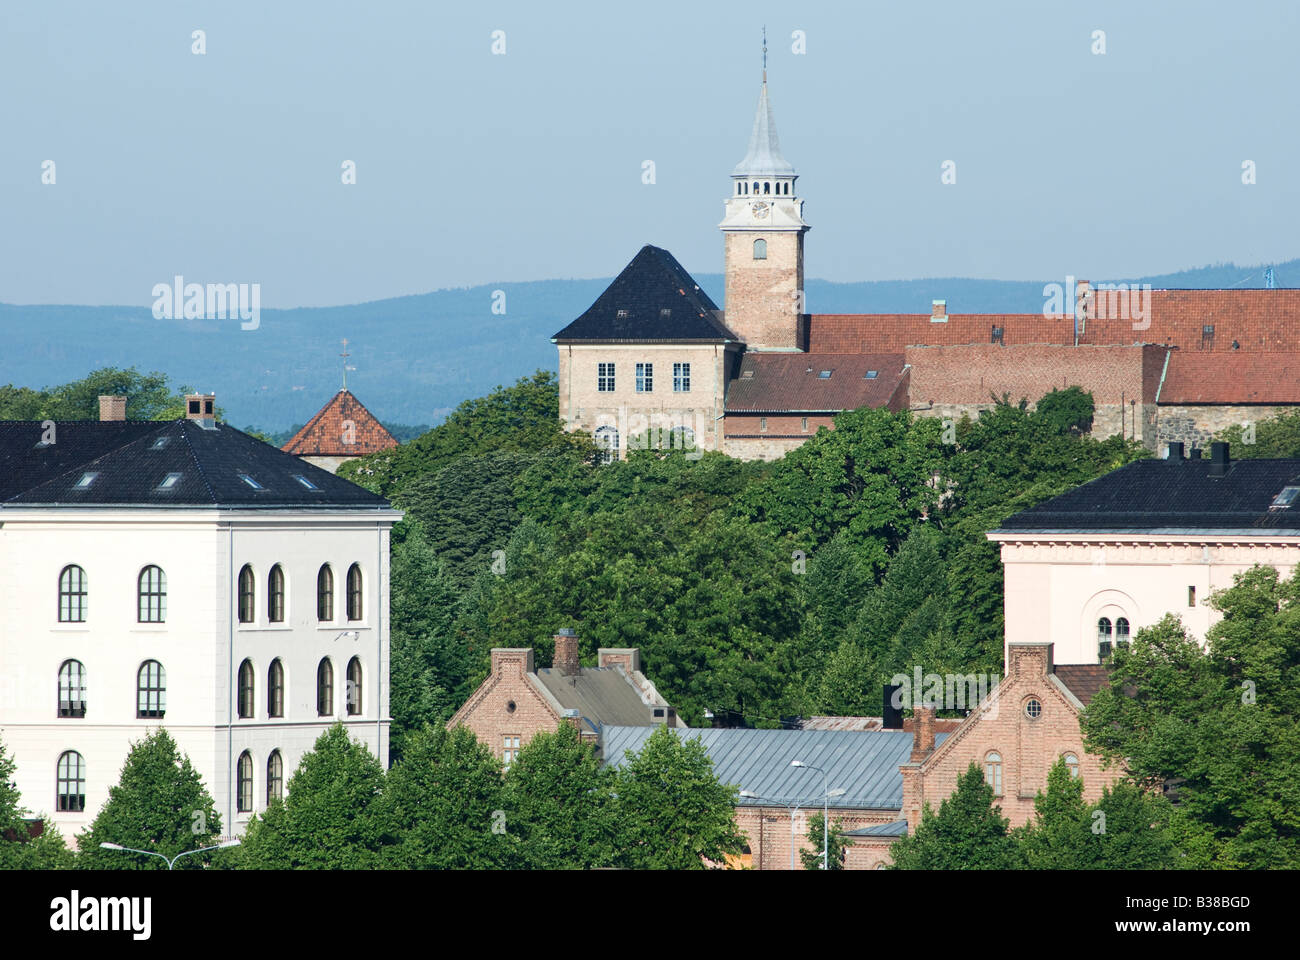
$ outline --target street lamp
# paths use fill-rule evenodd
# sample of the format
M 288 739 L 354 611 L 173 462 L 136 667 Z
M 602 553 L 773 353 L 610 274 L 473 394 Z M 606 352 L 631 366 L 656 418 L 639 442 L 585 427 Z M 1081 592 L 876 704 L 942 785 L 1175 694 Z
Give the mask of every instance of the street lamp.
M 158 857 L 168 863 L 168 870 L 174 869 L 174 863 L 183 857 L 198 853 L 238 846 L 240 842 L 239 838 L 235 838 L 217 845 L 183 852 L 171 858 L 157 852 L 125 847 L 118 844 L 107 842 L 101 842 L 100 847 L 105 849 L 136 853 Z
M 829 838 L 828 833 L 828 801 L 831 796 L 842 796 L 846 791 L 841 788 L 831 791 L 828 786 L 828 775 L 823 769 L 800 760 L 793 760 L 790 765 L 794 767 L 811 769 L 821 773 L 823 777 L 823 816 L 824 838 L 822 857 L 823 861 L 822 870 L 828 869 Z
M 793 804 L 772 798 L 763 797 L 751 791 L 742 790 L 738 793 L 741 798 L 758 800 L 783 806 L 787 808 L 790 814 L 791 832 L 790 855 L 790 869 L 795 870 L 795 815 L 799 808 L 801 801 Z

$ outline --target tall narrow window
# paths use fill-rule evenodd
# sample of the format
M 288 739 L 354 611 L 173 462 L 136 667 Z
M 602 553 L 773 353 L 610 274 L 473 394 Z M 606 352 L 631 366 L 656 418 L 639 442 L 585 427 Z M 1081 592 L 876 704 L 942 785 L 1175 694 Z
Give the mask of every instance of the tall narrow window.
M 141 570 L 138 580 L 138 621 L 142 623 L 163 623 L 166 618 L 166 578 L 162 568 L 151 564 Z
M 1102 660 L 1109 656 L 1112 650 L 1112 624 L 1109 618 L 1103 617 L 1098 620 L 1098 625 L 1097 629 L 1098 637 L 1099 656 Z
M 601 462 L 608 463 L 619 458 L 619 431 L 613 426 L 601 426 L 596 429 L 594 436 L 595 444 L 601 451 Z
M 59 614 L 58 618 L 60 622 L 85 622 L 88 603 L 86 577 L 83 569 L 76 565 L 69 565 L 62 569 L 59 580 Z
M 761 238 L 754 240 L 753 247 L 753 260 L 763 260 L 767 259 L 767 243 L 766 239 Z
M 281 566 L 277 564 L 271 568 L 268 580 L 268 621 L 274 623 L 284 622 L 284 601 L 285 587 L 284 574 Z
M 251 755 L 248 751 L 244 751 L 239 757 L 237 767 L 237 812 L 246 813 L 252 811 L 253 787 L 253 767 Z
M 986 781 L 992 789 L 995 796 L 1002 796 L 1002 758 L 998 752 L 989 752 L 985 758 L 985 777 Z
M 268 717 L 278 718 L 284 716 L 284 676 L 283 665 L 277 657 L 271 664 L 268 673 Z
M 346 584 L 347 588 L 347 618 L 351 621 L 358 621 L 362 619 L 363 607 L 362 573 L 359 564 L 354 563 L 349 567 Z
M 690 363 L 673 363 L 673 388 L 674 392 L 690 392 L 691 386 L 691 376 Z
M 1065 753 L 1063 758 L 1071 777 L 1077 779 L 1079 775 L 1079 760 L 1076 754 L 1072 753 Z
M 137 717 L 142 718 L 161 718 L 165 716 L 166 708 L 166 675 L 162 666 L 157 660 L 147 660 L 139 667 L 137 689 Z
M 333 712 L 333 671 L 331 662 L 327 657 L 319 662 L 317 678 L 317 707 L 319 716 L 330 716 Z
M 333 589 L 333 579 L 332 570 L 328 564 L 323 564 L 319 571 L 317 585 L 317 615 L 319 621 L 332 621 L 334 617 L 333 608 L 334 604 Z
M 76 660 L 67 660 L 61 665 L 58 675 L 58 717 L 84 717 L 86 712 L 86 672 L 82 663 Z
M 238 716 L 242 719 L 248 719 L 254 717 L 254 704 L 255 682 L 254 669 L 250 660 L 246 659 L 240 665 L 238 673 L 237 690 L 238 694 L 237 701 Z
M 598 363 L 597 388 L 598 392 L 613 392 L 615 389 L 615 363 Z
M 348 663 L 346 678 L 346 703 L 348 715 L 356 716 L 362 714 L 362 670 L 359 658 L 353 657 Z
M 639 393 L 648 393 L 653 391 L 653 363 L 637 363 L 635 366 L 635 390 Z
M 1196 603 L 1196 587 L 1193 585 L 1188 585 L 1188 599 L 1187 603 L 1188 607 L 1194 607 Z
M 507 767 L 514 761 L 518 754 L 520 747 L 521 736 L 517 734 L 508 734 L 503 736 L 503 765 Z
M 1116 619 L 1116 628 L 1115 641 L 1117 645 L 1128 643 L 1130 638 L 1130 626 L 1129 621 L 1125 618 L 1121 617 Z
M 85 766 L 83 756 L 75 751 L 65 751 L 58 759 L 57 768 L 56 805 L 59 812 L 79 812 L 85 810 Z
M 283 799 L 283 762 L 279 750 L 273 750 L 268 758 L 267 767 L 267 806 L 273 801 Z
M 255 578 L 251 565 L 244 565 L 240 571 L 238 579 L 238 618 L 240 623 L 252 623 L 255 618 Z

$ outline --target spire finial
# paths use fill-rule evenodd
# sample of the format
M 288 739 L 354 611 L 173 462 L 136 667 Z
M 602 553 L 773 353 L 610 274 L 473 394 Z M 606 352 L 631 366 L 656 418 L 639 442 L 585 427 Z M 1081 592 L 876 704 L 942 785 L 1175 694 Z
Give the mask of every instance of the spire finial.
M 762 49 L 763 69 L 762 76 L 764 85 L 766 82 L 766 64 L 767 56 L 766 33 L 765 24 L 762 29 Z
M 340 355 L 343 359 L 343 391 L 347 391 L 347 379 L 346 375 L 348 370 L 347 359 L 350 355 L 347 349 L 348 342 L 347 338 L 342 338 L 343 351 Z

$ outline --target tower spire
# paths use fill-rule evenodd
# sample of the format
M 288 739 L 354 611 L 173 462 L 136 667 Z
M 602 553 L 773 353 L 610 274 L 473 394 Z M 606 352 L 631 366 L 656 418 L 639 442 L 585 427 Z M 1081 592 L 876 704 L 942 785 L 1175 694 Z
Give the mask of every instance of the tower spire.
M 762 78 L 763 84 L 766 85 L 766 66 L 767 56 L 766 33 L 765 24 L 762 29 L 762 59 L 763 63 Z
M 346 337 L 341 340 L 343 351 L 340 355 L 343 359 L 342 391 L 347 391 L 347 372 L 348 370 L 347 359 L 351 356 L 347 349 L 348 341 Z

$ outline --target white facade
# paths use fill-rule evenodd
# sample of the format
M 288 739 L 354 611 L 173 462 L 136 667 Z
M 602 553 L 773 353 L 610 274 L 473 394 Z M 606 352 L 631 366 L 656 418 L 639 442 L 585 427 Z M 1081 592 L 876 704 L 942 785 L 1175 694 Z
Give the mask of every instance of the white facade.
M 6 507 L 0 517 L 0 736 L 16 763 L 16 783 L 32 814 L 48 813 L 68 840 L 92 821 L 116 784 L 131 743 L 164 726 L 200 773 L 222 818 L 222 834 L 238 834 L 267 804 L 268 759 L 279 750 L 285 787 L 303 754 L 336 719 L 387 766 L 389 666 L 389 530 L 401 513 L 390 509 L 266 509 L 90 507 Z M 158 565 L 166 575 L 166 614 L 162 623 L 139 623 L 137 596 L 139 574 L 148 565 Z M 59 811 L 56 780 L 59 757 L 68 750 L 83 757 L 85 810 Z M 146 660 L 158 660 L 166 672 L 164 717 L 138 717 L 138 672 Z M 59 672 L 68 659 L 82 663 L 86 679 L 85 716 L 59 716 Z M 85 622 L 60 622 L 60 573 L 71 563 L 85 570 Z M 237 581 L 243 565 L 251 565 L 255 586 L 253 623 L 239 623 Z M 236 677 L 245 658 L 253 666 L 252 718 L 238 718 Z M 269 622 L 268 575 L 276 563 L 284 573 L 284 622 Z M 333 620 L 317 618 L 317 575 L 326 562 L 333 573 Z M 268 669 L 277 657 L 284 670 L 283 717 L 269 717 Z M 237 764 L 246 750 L 252 761 L 252 811 L 238 811 Z M 317 669 L 323 657 L 333 666 L 333 697 L 326 716 L 317 714 Z M 362 616 L 348 619 L 347 572 L 355 563 L 362 573 Z M 362 671 L 359 713 L 348 715 L 346 671 L 355 656 Z

